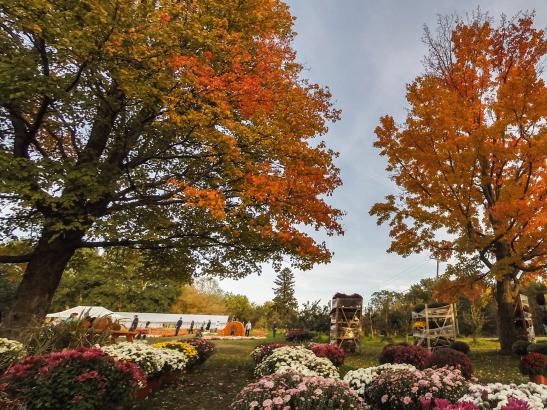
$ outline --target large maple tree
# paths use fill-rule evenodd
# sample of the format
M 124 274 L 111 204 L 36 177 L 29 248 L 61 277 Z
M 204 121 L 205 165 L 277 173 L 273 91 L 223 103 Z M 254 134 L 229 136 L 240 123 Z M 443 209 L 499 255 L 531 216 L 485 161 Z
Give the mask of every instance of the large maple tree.
M 331 104 L 329 90 L 304 80 L 292 46 L 292 18 L 286 3 L 276 0 L 162 0 L 153 2 L 128 0 L 62 0 L 57 2 L 5 0 L 0 6 L 0 130 L 0 193 L 3 241 L 16 237 L 32 243 L 32 252 L 0 256 L 1 263 L 27 263 L 14 305 L 1 325 L 13 333 L 46 313 L 68 261 L 79 247 L 127 246 L 155 250 L 172 263 L 195 272 L 238 277 L 259 270 L 262 263 L 289 257 L 303 269 L 330 259 L 328 248 L 311 237 L 309 231 L 322 230 L 329 234 L 341 234 L 340 211 L 329 206 L 325 200 L 341 182 L 333 160 L 336 154 L 315 138 L 327 132 L 326 124 L 337 119 L 340 113 Z
M 429 52 L 425 60 L 425 72 L 406 87 L 409 110 L 405 123 L 398 126 L 392 117 L 384 116 L 376 130 L 377 139 L 375 145 L 388 160 L 388 170 L 400 193 L 387 196 L 385 202 L 374 204 L 370 214 L 378 216 L 378 223 L 390 222 L 392 242 L 389 250 L 404 255 L 414 252 L 430 251 L 442 259 L 454 255 L 480 258 L 487 270 L 475 276 L 472 281 L 492 280 L 495 284 L 495 295 L 498 308 L 501 349 L 508 350 L 518 336 L 514 324 L 514 302 L 523 281 L 545 277 L 547 266 L 547 212 L 546 207 L 547 137 L 547 92 L 542 75 L 541 61 L 547 50 L 545 31 L 534 28 L 534 16 L 521 14 L 510 20 L 503 17 L 497 25 L 485 15 L 477 14 L 468 22 L 450 18 L 441 19 L 437 34 L 426 31 L 425 39 Z M 456 275 L 451 279 L 470 284 L 469 278 Z

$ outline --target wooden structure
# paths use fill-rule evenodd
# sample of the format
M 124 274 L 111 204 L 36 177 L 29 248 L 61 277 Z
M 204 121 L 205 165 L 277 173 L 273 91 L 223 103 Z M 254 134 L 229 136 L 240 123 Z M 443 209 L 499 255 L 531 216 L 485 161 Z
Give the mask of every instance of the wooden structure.
M 416 345 L 420 345 L 426 347 L 430 350 L 440 347 L 445 347 L 451 344 L 455 340 L 458 333 L 458 329 L 456 308 L 456 304 L 450 304 L 438 306 L 431 306 L 426 304 L 422 310 L 412 312 L 413 332 L 414 341 Z
M 338 293 L 333 296 L 331 307 L 331 313 L 330 342 L 347 351 L 360 351 L 362 327 L 362 315 L 363 297 L 357 294 L 347 295 Z
M 528 296 L 523 294 L 519 294 L 516 301 L 514 313 L 514 324 L 516 329 L 519 336 L 526 339 L 531 342 L 535 340 L 535 334 L 534 329 L 532 312 L 528 298 Z
M 113 330 L 115 331 L 111 331 L 111 336 L 113 340 L 115 340 L 120 336 L 125 336 L 127 341 L 129 342 L 133 342 L 134 338 L 137 334 L 137 332 L 124 330 Z
M 537 293 L 536 298 L 537 308 L 537 315 L 539 316 L 538 321 L 541 324 L 543 328 L 544 336 L 547 336 L 547 293 Z

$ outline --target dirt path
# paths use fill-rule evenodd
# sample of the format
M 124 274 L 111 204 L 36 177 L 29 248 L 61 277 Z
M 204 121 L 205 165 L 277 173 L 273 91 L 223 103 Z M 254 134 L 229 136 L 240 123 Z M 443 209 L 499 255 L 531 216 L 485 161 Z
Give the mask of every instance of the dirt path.
M 227 408 L 241 388 L 252 380 L 252 361 L 249 355 L 251 351 L 257 343 L 253 343 L 237 341 L 225 341 L 216 344 L 216 353 L 202 365 L 197 366 L 186 375 L 179 386 L 165 389 L 156 392 L 135 406 L 135 410 L 183 409 L 202 410 L 215 410 Z

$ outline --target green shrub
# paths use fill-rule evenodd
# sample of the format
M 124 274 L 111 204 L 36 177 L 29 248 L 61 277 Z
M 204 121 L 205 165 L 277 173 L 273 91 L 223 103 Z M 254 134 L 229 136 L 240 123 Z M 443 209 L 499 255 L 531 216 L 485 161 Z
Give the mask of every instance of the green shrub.
M 313 338 L 312 341 L 316 343 L 329 343 L 330 340 L 328 335 L 327 334 L 322 332 L 318 332 Z
M 528 349 L 528 353 L 539 353 L 545 355 L 547 355 L 547 343 L 532 343 L 534 344 L 529 344 Z
M 513 343 L 512 348 L 513 353 L 517 354 L 521 356 L 526 355 L 527 353 L 528 346 L 530 345 L 530 342 L 522 340 L 517 340 L 517 341 Z
M 452 343 L 451 343 L 449 347 L 452 349 L 459 351 L 465 354 L 469 354 L 470 350 L 471 350 L 469 345 L 466 343 L 462 341 L 456 341 Z

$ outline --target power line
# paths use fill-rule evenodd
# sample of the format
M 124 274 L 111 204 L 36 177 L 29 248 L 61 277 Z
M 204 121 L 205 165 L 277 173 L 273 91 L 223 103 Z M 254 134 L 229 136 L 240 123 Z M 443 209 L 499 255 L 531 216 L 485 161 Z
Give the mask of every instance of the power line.
M 387 285 L 391 284 L 402 277 L 410 273 L 415 271 L 420 268 L 429 263 L 429 259 L 427 260 L 426 260 L 420 264 L 410 268 L 408 268 L 396 274 L 387 280 L 382 287 L 386 287 Z

